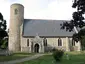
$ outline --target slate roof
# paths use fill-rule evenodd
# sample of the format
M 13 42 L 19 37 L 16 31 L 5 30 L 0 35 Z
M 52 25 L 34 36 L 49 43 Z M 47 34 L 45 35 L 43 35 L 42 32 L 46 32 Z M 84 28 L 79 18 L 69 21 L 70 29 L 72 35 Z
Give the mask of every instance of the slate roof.
M 49 20 L 35 19 L 24 19 L 23 28 L 23 36 L 36 36 L 37 33 L 39 36 L 72 36 L 74 32 L 66 32 L 65 30 L 61 30 L 60 28 L 61 26 L 59 25 L 65 21 L 66 20 Z

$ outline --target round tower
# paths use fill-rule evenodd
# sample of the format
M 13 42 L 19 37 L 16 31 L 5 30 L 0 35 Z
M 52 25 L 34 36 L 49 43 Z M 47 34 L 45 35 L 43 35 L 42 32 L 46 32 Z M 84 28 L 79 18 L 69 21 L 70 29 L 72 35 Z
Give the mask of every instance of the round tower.
M 10 21 L 9 34 L 9 43 L 8 48 L 9 46 L 9 51 L 15 52 L 20 51 L 20 27 L 22 24 L 24 20 L 24 6 L 20 4 L 12 4 L 10 8 Z

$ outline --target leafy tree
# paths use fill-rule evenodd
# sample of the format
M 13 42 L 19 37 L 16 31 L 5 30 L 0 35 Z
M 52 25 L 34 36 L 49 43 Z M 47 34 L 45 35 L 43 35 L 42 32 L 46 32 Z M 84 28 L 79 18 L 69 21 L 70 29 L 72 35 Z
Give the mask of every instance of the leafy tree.
M 8 36 L 7 32 L 6 31 L 7 26 L 6 25 L 6 20 L 4 20 L 3 16 L 0 12 L 0 48 L 3 43 L 2 41 L 4 38 L 4 37 Z
M 82 50 L 85 50 L 85 36 L 82 36 L 81 44 L 82 46 Z
M 79 41 L 81 40 L 83 35 L 85 35 L 85 29 L 83 29 L 85 26 L 85 20 L 84 16 L 85 12 L 85 0 L 74 0 L 73 3 L 72 8 L 78 9 L 74 12 L 73 11 L 72 17 L 74 18 L 72 19 L 68 22 L 69 21 L 64 22 L 61 24 L 59 25 L 61 25 L 61 29 L 67 29 L 65 30 L 70 32 L 74 30 L 73 29 L 77 32 L 74 34 L 73 35 L 73 39 L 78 42 Z M 78 30 L 79 29 L 81 30 Z

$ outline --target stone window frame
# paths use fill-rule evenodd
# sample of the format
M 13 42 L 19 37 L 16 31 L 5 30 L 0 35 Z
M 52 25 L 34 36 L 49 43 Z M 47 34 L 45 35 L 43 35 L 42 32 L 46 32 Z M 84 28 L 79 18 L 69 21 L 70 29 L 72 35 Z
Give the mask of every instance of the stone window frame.
M 27 46 L 29 46 L 29 39 L 27 39 Z
M 72 46 L 75 46 L 75 42 L 72 38 Z
M 60 38 L 58 38 L 58 46 L 62 46 L 62 39 Z
M 43 42 L 44 46 L 47 46 L 47 39 L 45 38 L 44 37 Z

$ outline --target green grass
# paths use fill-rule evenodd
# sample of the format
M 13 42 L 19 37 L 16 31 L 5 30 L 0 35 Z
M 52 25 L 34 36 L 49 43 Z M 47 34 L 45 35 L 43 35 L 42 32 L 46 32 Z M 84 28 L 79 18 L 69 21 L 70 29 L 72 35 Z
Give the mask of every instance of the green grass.
M 52 56 L 50 55 L 45 55 L 41 57 L 36 59 L 24 62 L 18 64 L 53 64 L 52 61 L 54 60 Z
M 66 55 L 63 56 L 63 60 L 62 60 L 61 64 L 85 64 L 85 54 L 69 54 L 69 60 L 66 59 Z
M 70 52 L 68 53 L 69 57 L 69 60 L 67 60 L 65 53 L 62 60 L 60 63 L 56 63 L 58 64 L 85 64 L 85 53 L 75 52 Z M 52 55 L 45 55 L 37 59 L 28 61 L 26 61 L 18 64 L 55 64 L 54 61 L 55 61 Z
M 34 53 L 15 53 L 12 55 L 19 56 L 30 56 L 36 54 Z
M 25 53 L 15 53 L 9 56 L 0 56 L 0 62 L 4 61 L 8 61 L 13 60 L 24 58 L 35 54 Z

